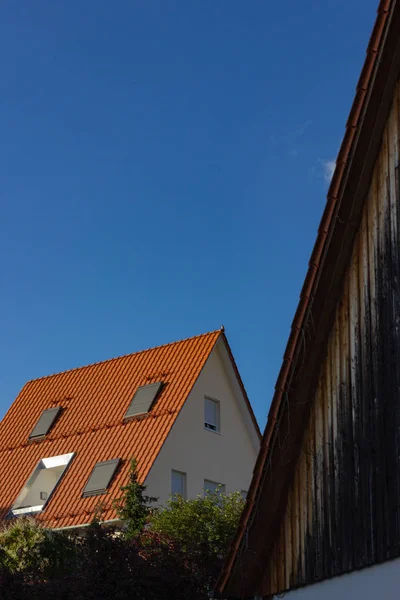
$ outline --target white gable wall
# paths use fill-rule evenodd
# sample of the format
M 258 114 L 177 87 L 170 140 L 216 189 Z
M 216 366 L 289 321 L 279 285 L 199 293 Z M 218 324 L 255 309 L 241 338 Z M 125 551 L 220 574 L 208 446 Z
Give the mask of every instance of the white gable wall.
M 159 498 L 160 504 L 164 504 L 171 492 L 171 469 L 186 473 L 187 497 L 192 498 L 203 493 L 204 479 L 214 481 L 225 485 L 226 493 L 248 489 L 259 448 L 259 441 L 242 394 L 227 354 L 224 342 L 220 340 L 214 349 L 178 417 L 146 480 L 147 494 Z M 204 399 L 205 395 L 220 401 L 221 434 L 204 429 Z
M 400 582 L 400 558 L 390 561 L 357 571 L 356 571 L 295 590 L 290 591 L 278 596 L 274 596 L 274 600 L 278 600 L 284 596 L 285 600 L 378 600 L 398 600 L 399 596 Z

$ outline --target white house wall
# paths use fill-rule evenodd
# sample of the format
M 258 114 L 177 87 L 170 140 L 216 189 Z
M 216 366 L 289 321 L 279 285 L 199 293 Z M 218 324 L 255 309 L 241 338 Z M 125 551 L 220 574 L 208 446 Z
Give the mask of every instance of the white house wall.
M 248 417 L 248 411 L 242 394 L 238 392 L 237 380 L 233 376 L 232 366 L 229 362 L 224 344 L 220 342 L 213 350 L 201 374 L 180 413 L 146 480 L 147 494 L 158 497 L 160 504 L 164 504 L 171 492 L 171 469 L 187 473 L 187 497 L 192 499 L 203 492 L 204 479 L 224 484 L 227 493 L 243 490 L 247 491 L 250 483 L 253 467 L 258 453 L 259 443 L 255 427 Z M 218 400 L 220 404 L 221 434 L 204 429 L 204 396 Z
M 398 600 L 400 592 L 400 559 L 396 559 L 391 561 L 358 571 L 353 572 L 302 588 L 288 592 L 282 595 L 274 596 L 274 600 L 277 600 L 283 597 L 287 600 L 391 600 Z

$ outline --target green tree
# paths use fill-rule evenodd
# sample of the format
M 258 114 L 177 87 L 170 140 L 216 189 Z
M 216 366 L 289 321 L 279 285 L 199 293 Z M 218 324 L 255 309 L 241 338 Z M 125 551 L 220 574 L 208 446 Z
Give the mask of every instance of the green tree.
M 244 505 L 244 500 L 239 492 L 225 495 L 218 490 L 214 492 L 207 492 L 204 497 L 199 496 L 194 499 L 186 500 L 179 496 L 172 497 L 165 508 L 152 515 L 149 526 L 151 530 L 172 540 L 183 551 L 186 556 L 197 568 L 209 588 L 213 585 L 220 571 L 231 541 L 236 531 Z
M 4 525 L 0 531 L 0 567 L 12 573 L 39 569 L 42 560 L 41 547 L 45 543 L 46 535 L 45 530 L 41 527 L 31 518 L 26 517 L 14 520 Z
M 0 599 L 9 600 L 108 600 L 111 596 L 117 600 L 187 600 L 206 600 L 218 574 L 237 526 L 244 502 L 239 493 L 226 496 L 217 491 L 189 501 L 177 496 L 171 499 L 164 510 L 154 511 L 151 506 L 155 499 L 145 495 L 146 487 L 138 482 L 135 462 L 133 460 L 128 484 L 122 488 L 122 496 L 118 503 L 119 516 L 127 523 L 126 535 L 118 535 L 115 528 L 102 526 L 99 514 L 83 536 L 69 531 L 63 532 L 46 529 L 32 518 L 19 518 L 9 521 L 0 531 Z
M 150 506 L 157 501 L 157 498 L 145 495 L 146 486 L 138 482 L 137 467 L 136 459 L 132 459 L 130 465 L 129 480 L 127 485 L 121 487 L 122 496 L 114 501 L 114 507 L 118 515 L 125 523 L 124 536 L 128 539 L 135 538 L 143 529 L 147 523 L 151 514 L 156 510 Z
M 33 519 L 17 519 L 8 523 L 2 532 L 2 539 L 0 567 L 0 600 L 89 600 L 158 600 L 162 598 L 166 600 L 207 600 L 203 583 L 199 578 L 195 566 L 190 563 L 180 549 L 168 539 L 145 529 L 133 540 L 117 534 L 115 528 L 103 527 L 97 520 L 85 530 L 85 536 L 53 531 L 43 528 Z
M 0 598 L 7 600 L 12 600 L 44 598 L 40 590 L 46 582 L 68 577 L 76 571 L 76 567 L 81 563 L 78 538 L 71 533 L 50 530 L 43 527 L 31 517 L 21 517 L 5 523 L 0 530 Z

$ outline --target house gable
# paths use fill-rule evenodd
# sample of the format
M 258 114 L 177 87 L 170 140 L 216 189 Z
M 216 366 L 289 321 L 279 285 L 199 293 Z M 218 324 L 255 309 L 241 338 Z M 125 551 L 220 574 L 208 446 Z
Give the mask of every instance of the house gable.
M 258 427 L 241 382 L 236 373 L 227 341 L 224 335 L 218 340 L 171 430 L 146 480 L 147 493 L 152 496 L 158 496 L 160 504 L 164 504 L 171 492 L 171 484 L 172 470 L 186 474 L 186 489 L 188 498 L 193 498 L 202 493 L 205 479 L 223 484 L 227 493 L 248 490 L 252 472 L 259 448 L 260 438 Z M 205 429 L 205 397 L 214 399 L 219 403 L 220 417 L 220 431 L 216 432 Z
M 120 496 L 120 487 L 127 482 L 130 459 L 137 459 L 139 480 L 145 479 L 184 403 L 222 332 L 217 331 L 189 339 L 32 381 L 26 384 L 2 421 L 0 429 L 0 518 L 5 518 L 40 461 L 73 453 L 73 462 L 58 483 L 44 509 L 36 517 L 47 526 L 57 528 L 77 526 L 90 522 L 98 504 L 103 506 L 102 518 L 108 521 L 117 517 L 112 505 L 114 499 Z M 162 381 L 163 385 L 148 412 L 129 419 L 123 418 L 138 388 Z M 84 497 L 83 491 L 96 464 L 118 461 L 118 468 L 103 493 Z M 60 416 L 45 436 L 30 441 L 29 437 L 42 412 L 57 405 L 63 408 Z

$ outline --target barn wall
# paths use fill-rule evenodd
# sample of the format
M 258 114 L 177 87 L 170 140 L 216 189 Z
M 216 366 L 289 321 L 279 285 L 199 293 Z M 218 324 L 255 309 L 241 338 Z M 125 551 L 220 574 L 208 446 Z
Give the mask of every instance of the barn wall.
M 272 594 L 400 556 L 400 244 L 399 157 L 399 132 L 400 94 L 397 88 L 372 179 L 345 279 L 342 298 L 337 308 L 314 398 L 310 398 L 310 415 L 288 500 L 285 516 L 270 562 L 265 566 L 264 594 Z

